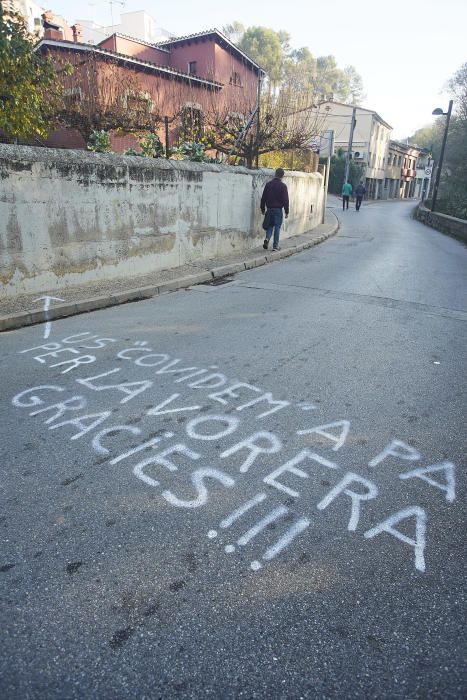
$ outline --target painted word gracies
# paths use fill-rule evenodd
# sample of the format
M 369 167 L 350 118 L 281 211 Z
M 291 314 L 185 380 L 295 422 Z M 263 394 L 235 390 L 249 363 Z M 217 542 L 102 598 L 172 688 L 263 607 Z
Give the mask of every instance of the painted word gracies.
M 384 512 L 375 521 L 375 509 L 381 501 L 382 489 L 376 482 L 380 471 L 397 468 L 397 482 L 407 484 L 416 497 L 415 488 L 428 490 L 448 506 L 456 500 L 455 464 L 447 461 L 427 465 L 420 452 L 400 439 L 392 440 L 367 462 L 365 475 L 343 468 L 340 456 L 351 433 L 351 421 L 341 417 L 332 421 L 310 421 L 310 411 L 318 410 L 312 401 L 292 402 L 252 384 L 228 378 L 214 363 L 204 368 L 153 350 L 143 340 L 119 349 L 119 340 L 85 332 L 22 350 L 20 354 L 32 359 L 43 373 L 49 367 L 61 381 L 43 379 L 34 387 L 22 389 L 12 398 L 13 407 L 26 411 L 33 420 L 40 420 L 47 429 L 87 448 L 106 460 L 107 469 L 126 468 L 142 489 L 154 490 L 169 507 L 195 512 L 212 504 L 220 494 L 228 495 L 228 501 L 234 504 L 212 529 L 200 534 L 223 548 L 226 554 L 242 553 L 250 560 L 250 569 L 255 572 L 282 554 L 328 513 L 342 512 L 348 537 L 362 537 L 369 547 L 385 542 L 397 558 L 404 551 L 417 571 L 425 572 L 428 523 L 428 512 L 415 502 L 392 512 Z M 280 411 L 290 414 L 284 424 L 293 424 L 295 438 L 304 443 L 299 449 L 287 449 L 287 437 L 268 430 L 265 418 Z M 105 371 L 86 372 L 84 365 L 99 364 L 99 352 L 115 349 L 115 365 Z M 114 418 L 117 406 L 136 411 L 139 425 Z M 329 484 L 311 503 L 307 485 Z M 253 491 L 239 503 L 236 495 L 239 484 Z M 92 406 L 94 394 L 106 403 L 104 411 Z M 177 429 L 165 430 L 166 420 L 175 418 Z M 144 395 L 146 408 L 132 409 Z M 120 364 L 133 368 L 131 380 Z M 218 454 L 213 464 L 212 454 L 213 444 Z M 310 445 L 319 444 L 320 452 Z M 279 501 L 287 496 L 286 504 Z

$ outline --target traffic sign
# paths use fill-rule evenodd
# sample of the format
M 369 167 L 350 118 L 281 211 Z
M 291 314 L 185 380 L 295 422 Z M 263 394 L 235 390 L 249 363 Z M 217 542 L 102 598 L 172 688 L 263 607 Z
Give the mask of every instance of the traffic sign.
M 315 153 L 318 153 L 320 149 L 319 144 L 316 139 L 312 139 L 310 142 L 310 146 L 311 150 Z
M 430 167 L 426 167 L 425 170 L 425 174 L 426 176 L 430 176 L 432 173 L 432 168 Z

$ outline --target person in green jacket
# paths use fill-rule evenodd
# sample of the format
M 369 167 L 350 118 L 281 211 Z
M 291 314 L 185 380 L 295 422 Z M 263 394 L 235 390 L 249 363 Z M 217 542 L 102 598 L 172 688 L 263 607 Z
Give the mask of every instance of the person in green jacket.
M 346 207 L 347 211 L 349 207 L 349 200 L 350 196 L 352 193 L 352 186 L 349 182 L 345 182 L 342 188 L 343 207 L 343 211 Z

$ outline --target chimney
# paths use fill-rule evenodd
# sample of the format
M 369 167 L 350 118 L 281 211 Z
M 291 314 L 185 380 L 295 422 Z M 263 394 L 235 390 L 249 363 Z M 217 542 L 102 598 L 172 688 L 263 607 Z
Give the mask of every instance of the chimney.
M 54 15 L 50 10 L 46 10 L 41 16 L 43 21 L 44 38 L 49 39 L 59 40 L 64 38 L 63 33 L 63 29 L 56 23 Z
M 76 43 L 81 43 L 82 36 L 82 32 L 81 25 L 77 23 L 71 27 L 73 34 L 73 42 Z

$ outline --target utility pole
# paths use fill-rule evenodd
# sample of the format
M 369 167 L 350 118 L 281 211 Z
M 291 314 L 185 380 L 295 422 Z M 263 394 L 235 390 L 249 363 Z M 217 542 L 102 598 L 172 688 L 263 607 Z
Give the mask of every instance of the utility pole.
M 344 183 L 348 182 L 350 163 L 352 148 L 354 131 L 356 123 L 356 107 L 353 107 L 352 114 L 350 130 L 348 146 L 346 157 L 346 162 Z

